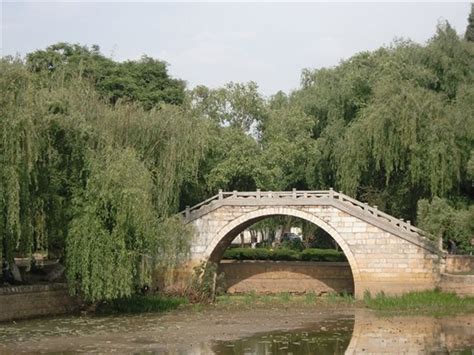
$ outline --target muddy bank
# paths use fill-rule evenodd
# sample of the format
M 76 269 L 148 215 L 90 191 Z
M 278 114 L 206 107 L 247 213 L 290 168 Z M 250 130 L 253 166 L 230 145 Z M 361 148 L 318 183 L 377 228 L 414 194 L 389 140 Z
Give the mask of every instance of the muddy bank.
M 351 307 L 291 304 L 265 307 L 242 306 L 238 307 L 206 306 L 189 306 L 164 314 L 149 314 L 113 317 L 68 317 L 25 321 L 0 325 L 0 354 L 35 353 L 114 353 L 149 352 L 161 354 L 202 354 L 281 353 L 281 349 L 292 350 L 293 354 L 307 353 L 330 354 L 348 354 L 370 353 L 375 354 L 453 352 L 474 350 L 474 315 L 437 318 L 424 316 L 382 317 L 371 311 Z
M 198 311 L 192 307 L 160 315 L 141 315 L 114 317 L 68 317 L 52 319 L 34 320 L 0 325 L 0 354 L 25 352 L 74 352 L 78 351 L 95 352 L 115 352 L 150 351 L 166 352 L 183 351 L 199 348 L 204 349 L 213 342 L 231 340 L 250 336 L 256 333 L 302 328 L 326 320 L 338 320 L 345 319 L 353 322 L 353 311 L 349 309 L 342 310 L 309 308 L 305 307 L 299 308 L 228 309 L 208 307 Z

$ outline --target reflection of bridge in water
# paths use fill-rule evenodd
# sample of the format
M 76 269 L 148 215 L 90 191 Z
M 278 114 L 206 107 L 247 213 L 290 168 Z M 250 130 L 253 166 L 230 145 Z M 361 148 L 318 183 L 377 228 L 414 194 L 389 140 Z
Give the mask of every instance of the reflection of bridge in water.
M 310 326 L 300 329 L 264 333 L 234 341 L 217 342 L 214 346 L 201 345 L 200 351 L 204 346 L 206 353 L 227 354 L 243 353 L 260 354 L 277 354 L 281 353 L 306 354 L 312 353 L 325 354 L 418 354 L 436 353 L 440 354 L 457 353 L 470 354 L 474 347 L 474 315 L 467 315 L 448 318 L 438 318 L 422 316 L 380 317 L 370 312 L 362 310 L 356 310 L 355 316 L 315 316 L 315 322 Z
M 353 274 L 356 297 L 361 297 L 366 289 L 373 293 L 383 291 L 387 294 L 396 294 L 408 291 L 434 288 L 438 283 L 440 262 L 443 253 L 435 243 L 428 239 L 426 234 L 406 221 L 400 220 L 364 203 L 331 189 L 326 191 L 309 191 L 267 192 L 260 191 L 252 192 L 222 192 L 199 204 L 182 212 L 187 222 L 195 227 L 196 235 L 192 243 L 191 254 L 191 266 L 202 261 L 219 262 L 225 250 L 236 236 L 251 225 L 268 217 L 281 215 L 297 217 L 315 224 L 334 238 L 348 259 Z

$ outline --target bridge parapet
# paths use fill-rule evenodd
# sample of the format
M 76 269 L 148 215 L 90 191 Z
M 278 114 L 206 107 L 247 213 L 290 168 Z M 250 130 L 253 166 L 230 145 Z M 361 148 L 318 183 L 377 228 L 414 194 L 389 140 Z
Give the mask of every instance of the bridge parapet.
M 434 241 L 435 238 L 427 233 L 411 224 L 410 221 L 404 221 L 388 214 L 378 209 L 377 206 L 371 206 L 366 203 L 357 200 L 341 192 L 337 192 L 331 188 L 330 190 L 300 191 L 294 189 L 291 191 L 263 191 L 259 190 L 248 192 L 236 191 L 228 192 L 220 190 L 216 195 L 192 207 L 188 207 L 181 213 L 187 222 L 191 222 L 209 213 L 222 206 L 302 206 L 306 205 L 319 206 L 332 206 L 386 230 L 436 253 L 442 252 Z

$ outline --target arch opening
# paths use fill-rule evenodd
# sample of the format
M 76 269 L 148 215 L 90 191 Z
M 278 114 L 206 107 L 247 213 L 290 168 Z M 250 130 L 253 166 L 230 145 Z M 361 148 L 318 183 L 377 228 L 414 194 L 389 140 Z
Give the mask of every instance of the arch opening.
M 359 270 L 355 259 L 349 246 L 339 233 L 333 227 L 323 220 L 310 213 L 296 209 L 284 207 L 272 207 L 258 210 L 247 213 L 230 222 L 218 231 L 208 246 L 206 253 L 209 257 L 209 261 L 219 264 L 221 261 L 224 253 L 238 235 L 253 225 L 268 218 L 279 216 L 287 216 L 296 218 L 304 221 L 309 222 L 324 231 L 322 234 L 327 234 L 335 241 L 344 254 L 347 259 L 348 268 L 351 274 L 354 295 L 356 294 L 359 281 Z M 252 271 L 246 270 L 247 274 L 252 274 Z M 308 264 L 305 269 L 308 270 Z M 254 271 L 258 273 L 263 271 Z M 303 267 L 301 270 L 305 270 Z

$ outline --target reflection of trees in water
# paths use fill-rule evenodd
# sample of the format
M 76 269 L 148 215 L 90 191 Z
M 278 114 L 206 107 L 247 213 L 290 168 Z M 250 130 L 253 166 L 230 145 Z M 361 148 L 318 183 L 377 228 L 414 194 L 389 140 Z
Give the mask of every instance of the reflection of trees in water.
M 267 333 L 262 333 L 233 341 L 224 341 L 218 342 L 211 348 L 215 354 L 291 354 L 343 354 L 348 346 L 350 341 L 354 324 L 354 319 L 350 318 L 336 318 L 334 319 L 326 319 L 314 324 L 310 327 L 287 331 L 279 331 Z

